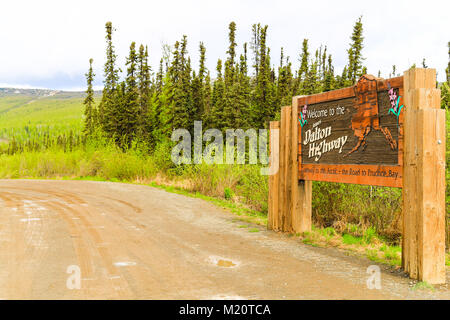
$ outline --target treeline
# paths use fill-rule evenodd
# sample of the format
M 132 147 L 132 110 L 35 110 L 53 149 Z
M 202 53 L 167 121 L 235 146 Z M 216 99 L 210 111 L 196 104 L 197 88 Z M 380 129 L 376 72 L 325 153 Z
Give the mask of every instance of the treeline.
M 225 60 L 218 59 L 214 77 L 205 65 L 206 57 L 206 48 L 203 43 L 199 44 L 200 59 L 198 70 L 193 70 L 187 48 L 187 39 L 185 35 L 171 47 L 166 46 L 157 71 L 153 72 L 148 63 L 148 48 L 143 45 L 137 46 L 135 42 L 131 43 L 125 66 L 126 73 L 123 81 L 119 81 L 119 69 L 112 39 L 114 30 L 111 22 L 106 22 L 106 62 L 104 66 L 104 88 L 101 102 L 96 106 L 94 102 L 92 85 L 94 77 L 91 58 L 87 79 L 87 96 L 85 100 L 85 122 L 84 133 L 87 137 L 100 130 L 123 148 L 129 147 L 134 140 L 145 143 L 151 147 L 169 138 L 174 128 L 193 129 L 194 120 L 203 120 L 203 129 L 216 128 L 224 130 L 228 128 L 267 128 L 269 121 L 277 118 L 281 106 L 290 105 L 293 95 L 307 95 L 335 89 L 352 85 L 367 70 L 363 65 L 363 25 L 360 17 L 355 23 L 348 52 L 348 63 L 341 74 L 335 74 L 332 56 L 325 45 L 313 51 L 309 47 L 308 39 L 304 39 L 299 57 L 300 67 L 294 71 L 290 58 L 286 56 L 281 48 L 281 56 L 277 69 L 272 65 L 270 49 L 267 45 L 268 26 L 253 24 L 251 42 L 242 44 L 242 53 L 237 55 L 238 45 L 236 41 L 236 22 L 229 23 L 228 40 L 229 44 Z
M 85 120 L 84 133 L 87 138 L 94 133 L 100 131 L 122 148 L 128 148 L 134 141 L 143 143 L 152 148 L 159 143 L 169 138 L 174 128 L 184 128 L 192 131 L 195 120 L 203 120 L 203 129 L 214 128 L 225 130 L 229 128 L 267 128 L 269 121 L 278 118 L 281 105 L 291 105 L 291 98 L 296 95 L 310 95 L 353 85 L 367 70 L 363 63 L 363 25 L 360 17 L 355 23 L 347 52 L 348 61 L 341 74 L 336 74 L 332 57 L 325 45 L 313 51 L 309 48 L 308 38 L 303 40 L 299 57 L 300 66 L 295 71 L 290 60 L 281 47 L 280 61 L 275 69 L 270 57 L 271 51 L 267 45 L 268 25 L 254 24 L 251 31 L 252 35 L 251 41 L 242 45 L 242 54 L 237 54 L 238 45 L 236 41 L 236 22 L 230 22 L 228 29 L 228 47 L 225 60 L 218 59 L 214 77 L 205 65 L 206 57 L 206 48 L 202 42 L 199 45 L 200 60 L 198 70 L 193 70 L 187 48 L 187 37 L 184 36 L 171 47 L 165 45 L 157 72 L 153 72 L 148 63 L 148 47 L 141 44 L 138 48 L 135 42 L 131 43 L 125 66 L 126 73 L 123 81 L 119 81 L 119 69 L 112 39 L 114 29 L 110 21 L 106 23 L 106 62 L 104 66 L 104 87 L 102 99 L 97 107 L 94 102 L 92 85 L 94 77 L 91 58 L 87 79 L 87 96 L 85 100 Z M 450 103 L 449 84 L 449 67 L 446 71 L 447 81 L 440 86 L 443 92 L 443 108 Z M 398 75 L 394 64 L 390 77 Z M 425 58 L 421 64 L 426 67 Z

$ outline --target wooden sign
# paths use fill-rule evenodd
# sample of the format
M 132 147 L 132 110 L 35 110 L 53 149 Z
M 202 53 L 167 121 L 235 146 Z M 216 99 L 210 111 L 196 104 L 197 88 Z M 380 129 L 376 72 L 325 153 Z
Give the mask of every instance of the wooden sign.
M 385 80 L 369 75 L 363 75 L 355 86 L 314 95 L 297 97 L 298 115 L 298 147 L 299 179 L 396 187 L 402 187 L 403 145 L 403 115 L 404 111 L 403 92 L 403 77 L 392 78 Z
M 279 131 L 279 137 L 271 139 L 271 165 L 278 157 L 279 169 L 269 180 L 268 227 L 273 230 L 295 233 L 310 232 L 312 227 L 312 180 L 397 187 L 401 187 L 403 196 L 402 267 L 413 278 L 433 284 L 446 283 L 445 252 L 445 197 L 446 111 L 441 108 L 441 92 L 436 87 L 436 70 L 428 68 L 413 68 L 405 71 L 404 76 L 385 80 L 368 75 L 363 76 L 355 86 L 310 96 L 293 96 L 292 105 L 281 108 L 281 121 L 271 122 L 271 130 Z

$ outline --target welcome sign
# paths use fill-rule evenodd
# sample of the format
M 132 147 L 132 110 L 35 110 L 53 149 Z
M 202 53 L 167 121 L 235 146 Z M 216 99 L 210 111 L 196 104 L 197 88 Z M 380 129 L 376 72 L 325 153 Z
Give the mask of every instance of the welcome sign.
M 385 80 L 369 75 L 363 75 L 355 86 L 314 95 L 297 97 L 299 140 L 298 146 L 299 166 L 299 179 L 398 187 L 402 187 L 403 143 L 403 77 L 398 77 Z

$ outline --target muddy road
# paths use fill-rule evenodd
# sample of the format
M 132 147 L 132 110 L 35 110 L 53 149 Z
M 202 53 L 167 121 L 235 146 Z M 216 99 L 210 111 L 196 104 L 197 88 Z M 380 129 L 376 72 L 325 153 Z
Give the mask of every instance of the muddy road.
M 367 288 L 367 267 L 373 263 L 365 259 L 347 256 L 336 249 L 324 249 L 308 246 L 295 239 L 259 228 L 260 232 L 249 232 L 249 228 L 239 228 L 245 223 L 236 220 L 235 215 L 202 200 L 170 193 L 146 186 L 103 182 L 23 180 L 0 180 L 0 299 L 311 299 L 405 299 L 426 298 L 449 299 L 450 295 L 445 286 L 433 291 L 412 290 L 410 280 L 386 267 L 381 267 L 381 290 Z

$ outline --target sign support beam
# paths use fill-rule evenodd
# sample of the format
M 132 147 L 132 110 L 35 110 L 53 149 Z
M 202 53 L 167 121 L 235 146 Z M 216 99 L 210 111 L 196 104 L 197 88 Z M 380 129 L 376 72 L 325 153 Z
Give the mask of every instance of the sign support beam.
M 407 70 L 404 75 L 405 103 L 404 152 L 403 181 L 403 228 L 402 251 L 402 265 L 405 271 L 413 278 L 433 284 L 445 283 L 445 149 L 446 134 L 445 129 L 445 110 L 440 109 L 440 90 L 436 89 L 436 69 L 415 69 Z
M 298 170 L 299 166 L 298 145 L 299 126 L 298 113 L 298 99 L 294 98 L 292 104 L 292 141 L 291 139 L 292 146 L 291 148 L 292 152 L 291 157 L 292 165 L 291 169 L 292 183 L 292 195 L 290 209 L 292 213 L 292 228 L 294 233 L 310 232 L 312 223 L 312 181 L 299 180 L 298 177 L 299 173 Z

